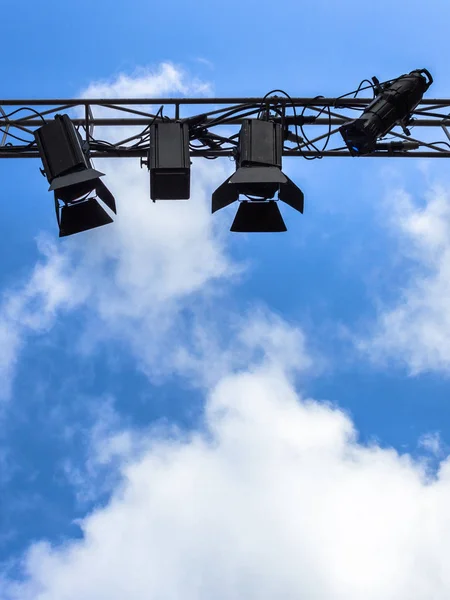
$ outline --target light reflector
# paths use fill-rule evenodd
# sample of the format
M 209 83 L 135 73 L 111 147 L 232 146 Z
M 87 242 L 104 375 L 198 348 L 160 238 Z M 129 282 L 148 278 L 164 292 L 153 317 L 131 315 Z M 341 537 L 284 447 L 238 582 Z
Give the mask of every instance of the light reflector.
M 101 206 L 95 198 L 91 198 L 85 201 L 63 206 L 61 210 L 59 237 L 64 237 L 102 226 L 113 222 L 113 220 Z
M 262 202 L 243 201 L 241 202 L 230 230 L 234 232 L 283 232 L 287 231 L 285 224 L 277 204 L 274 200 Z

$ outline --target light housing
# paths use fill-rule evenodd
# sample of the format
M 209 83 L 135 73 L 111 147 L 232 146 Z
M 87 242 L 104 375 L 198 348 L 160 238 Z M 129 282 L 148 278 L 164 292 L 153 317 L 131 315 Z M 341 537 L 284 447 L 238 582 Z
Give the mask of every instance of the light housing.
M 369 154 L 376 149 L 377 140 L 384 137 L 397 123 L 406 128 L 412 112 L 420 102 L 423 96 L 433 81 L 431 74 L 425 69 L 410 72 L 380 87 L 379 92 L 374 99 L 364 110 L 359 118 L 348 122 L 341 126 L 339 130 L 351 154 L 355 156 Z
M 189 140 L 189 128 L 187 123 L 175 122 L 155 122 L 150 129 L 150 145 L 148 157 L 148 165 L 150 172 L 150 187 L 152 200 L 166 200 L 189 199 L 190 195 L 190 163 Z
M 283 201 L 299 212 L 303 213 L 304 205 L 304 197 L 302 191 L 281 171 L 283 142 L 281 124 L 255 119 L 246 119 L 241 127 L 238 151 L 236 159 L 237 170 L 212 194 L 212 212 L 219 210 L 238 200 L 241 194 L 248 198 L 241 204 L 231 229 L 233 231 L 270 232 L 287 230 L 278 207 L 273 198 L 278 192 L 278 199 Z
M 96 197 L 103 201 L 110 210 L 116 213 L 116 205 L 114 197 L 100 179 L 104 174 L 93 168 L 89 158 L 87 145 L 83 149 L 81 137 L 67 114 L 55 116 L 54 120 L 37 129 L 34 133 L 39 152 L 43 165 L 45 175 L 50 184 L 49 191 L 54 191 L 55 206 L 61 237 L 69 235 L 104 225 L 113 222 L 111 218 L 101 206 L 95 198 L 85 198 L 90 192 L 95 192 Z M 59 201 L 64 202 L 61 209 Z

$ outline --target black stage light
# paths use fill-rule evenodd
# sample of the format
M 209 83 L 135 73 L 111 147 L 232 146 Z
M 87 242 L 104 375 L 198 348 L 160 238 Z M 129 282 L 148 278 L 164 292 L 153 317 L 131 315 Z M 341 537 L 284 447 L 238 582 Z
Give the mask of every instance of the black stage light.
M 179 123 L 157 122 L 150 127 L 150 146 L 148 158 L 148 165 L 150 172 L 150 178 L 151 200 L 190 199 L 190 164 L 189 141 L 189 128 L 187 123 Z
M 365 109 L 359 118 L 344 124 L 339 130 L 351 154 L 355 156 L 368 154 L 375 151 L 377 140 L 384 136 L 397 124 L 401 125 L 405 130 L 412 112 L 420 102 L 423 96 L 433 81 L 431 74 L 425 69 L 415 70 L 379 87 L 379 91 L 375 98 Z
M 94 169 L 88 156 L 88 151 L 83 149 L 81 137 L 75 128 L 68 115 L 56 115 L 54 120 L 37 129 L 34 133 L 46 177 L 50 184 L 49 190 L 54 192 L 55 203 L 60 231 L 60 237 L 94 228 L 112 222 L 111 218 L 94 198 L 85 199 L 92 192 L 110 208 L 116 214 L 116 208 L 115 199 L 100 179 L 104 174 Z M 59 216 L 60 208 L 59 201 L 64 203 Z
M 212 194 L 212 212 L 219 210 L 238 200 L 240 195 L 246 196 L 249 201 L 244 201 L 240 206 L 231 230 L 236 231 L 266 232 L 287 231 L 277 204 L 272 199 L 278 192 L 278 198 L 303 214 L 304 198 L 302 191 L 281 171 L 283 142 L 281 124 L 255 119 L 245 119 L 240 132 L 238 153 L 236 158 L 237 170 Z

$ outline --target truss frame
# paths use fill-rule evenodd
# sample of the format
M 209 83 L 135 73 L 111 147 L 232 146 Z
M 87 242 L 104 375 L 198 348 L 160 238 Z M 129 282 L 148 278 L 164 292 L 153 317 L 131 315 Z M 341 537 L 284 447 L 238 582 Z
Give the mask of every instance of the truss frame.
M 48 119 L 64 112 L 68 113 L 88 144 L 92 158 L 130 157 L 145 159 L 149 148 L 149 125 L 157 121 L 188 121 L 191 134 L 191 157 L 217 158 L 235 156 L 239 127 L 245 118 L 256 118 L 262 115 L 283 124 L 285 135 L 283 156 L 311 158 L 334 157 L 353 157 L 344 145 L 338 131 L 342 124 L 354 118 L 371 102 L 371 98 L 322 97 L 308 98 L 272 95 L 263 97 L 215 98 L 194 98 L 12 99 L 0 100 L 0 158 L 40 158 L 32 132 Z M 423 99 L 413 112 L 408 128 L 420 128 L 422 140 L 396 126 L 367 157 L 424 158 L 450 158 L 450 99 Z M 311 139 L 304 134 L 307 127 L 310 132 L 314 125 L 318 134 Z M 126 138 L 113 141 L 111 136 L 126 132 Z M 338 140 L 338 146 L 328 148 L 328 142 Z M 316 147 L 319 142 L 323 143 L 321 148 Z M 100 134 L 97 140 L 94 134 Z

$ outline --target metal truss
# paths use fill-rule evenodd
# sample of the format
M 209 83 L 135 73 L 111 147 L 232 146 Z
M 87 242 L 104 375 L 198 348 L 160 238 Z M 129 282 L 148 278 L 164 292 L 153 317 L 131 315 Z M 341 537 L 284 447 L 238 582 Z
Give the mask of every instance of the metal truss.
M 186 121 L 189 125 L 191 157 L 204 157 L 210 159 L 227 156 L 234 157 L 238 142 L 239 129 L 244 119 L 263 117 L 281 123 L 284 130 L 283 156 L 299 156 L 309 159 L 327 157 L 351 157 L 338 131 L 341 125 L 357 117 L 373 99 L 369 98 L 346 97 L 330 98 L 294 98 L 276 95 L 277 90 L 262 98 L 222 98 L 70 99 L 0 100 L 0 158 L 38 158 L 39 154 L 33 134 L 34 130 L 57 114 L 67 113 L 88 145 L 91 157 L 134 157 L 146 159 L 150 143 L 150 124 L 159 121 Z M 397 126 L 379 143 L 369 157 L 399 157 L 450 158 L 450 99 L 423 99 L 413 112 L 407 129 Z M 420 139 L 409 131 L 413 128 L 420 132 Z

